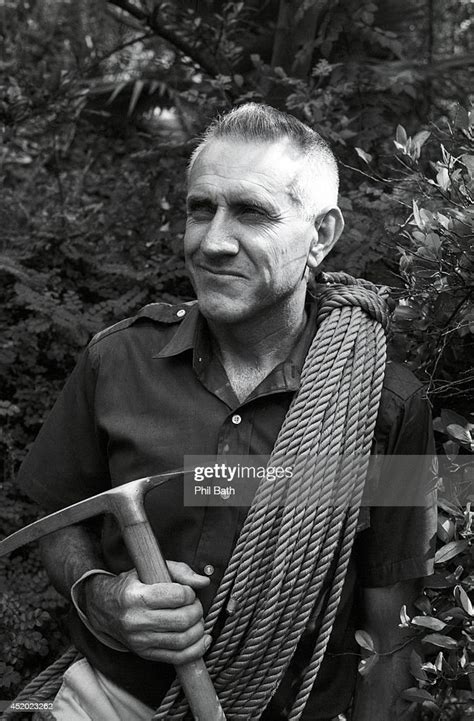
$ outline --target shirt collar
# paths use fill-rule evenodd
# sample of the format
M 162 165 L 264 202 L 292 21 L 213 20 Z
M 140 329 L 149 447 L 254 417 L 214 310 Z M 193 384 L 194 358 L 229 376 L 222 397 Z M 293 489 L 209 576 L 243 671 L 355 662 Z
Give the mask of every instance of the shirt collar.
M 172 357 L 194 348 L 199 325 L 200 326 L 203 320 L 198 308 L 197 303 L 190 307 L 170 341 L 159 352 L 152 357 L 157 358 L 163 358 Z
M 193 366 L 198 376 L 212 392 L 220 395 L 229 391 L 225 373 L 220 365 L 213 356 L 207 323 L 199 311 L 198 304 L 194 304 L 188 311 L 171 339 L 154 358 L 169 358 L 191 350 L 193 351 Z M 273 370 L 252 393 L 247 400 L 272 393 L 284 391 L 295 391 L 299 389 L 301 372 L 305 359 L 316 330 L 317 307 L 315 299 L 308 294 L 306 304 L 307 322 L 303 332 L 287 358 L 277 366 Z

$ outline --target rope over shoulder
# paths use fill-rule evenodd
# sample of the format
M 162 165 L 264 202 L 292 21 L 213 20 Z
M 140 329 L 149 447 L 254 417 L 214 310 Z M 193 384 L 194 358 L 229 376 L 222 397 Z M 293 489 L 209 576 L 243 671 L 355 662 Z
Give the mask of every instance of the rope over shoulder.
M 317 284 L 315 296 L 319 304 L 318 323 L 322 323 L 335 308 L 351 306 L 359 307 L 372 318 L 380 323 L 385 330 L 387 330 L 389 321 L 389 308 L 385 299 L 388 295 L 388 289 L 384 286 L 378 286 L 364 279 L 357 279 L 344 272 L 335 272 L 333 273 L 320 273 L 314 278 Z

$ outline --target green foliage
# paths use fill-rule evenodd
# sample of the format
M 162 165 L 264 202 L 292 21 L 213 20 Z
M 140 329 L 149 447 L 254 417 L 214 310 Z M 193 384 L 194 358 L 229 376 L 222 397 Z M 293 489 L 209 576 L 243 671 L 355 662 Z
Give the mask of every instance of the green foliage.
M 410 666 L 415 685 L 403 693 L 401 697 L 415 705 L 419 704 L 424 713 L 423 719 L 439 719 L 443 721 L 453 718 L 453 713 L 461 713 L 464 720 L 473 712 L 472 695 L 474 676 L 474 607 L 472 602 L 474 587 L 474 556 L 473 552 L 474 530 L 474 496 L 471 492 L 474 478 L 474 459 L 467 456 L 442 460 L 439 472 L 438 483 L 441 494 L 450 491 L 449 500 L 441 495 L 439 502 L 438 529 L 438 548 L 435 558 L 435 574 L 426 579 L 423 595 L 414 601 L 415 613 L 410 616 L 405 605 L 400 612 L 400 627 L 411 630 L 414 638 L 422 642 L 419 650 L 412 650 Z M 368 632 L 358 631 L 355 637 L 360 646 L 369 652 L 359 666 L 359 671 L 364 675 L 369 674 L 380 657 Z
M 435 575 L 426 579 L 424 594 L 415 603 L 417 615 L 409 617 L 405 605 L 401 611 L 401 626 L 412 630 L 421 641 L 421 653 L 413 651 L 411 669 L 416 685 L 403 693 L 403 698 L 423 710 L 424 719 L 470 718 L 473 712 L 472 695 L 474 688 L 474 511 L 474 425 L 472 416 L 473 296 L 474 289 L 472 213 L 474 184 L 473 180 L 474 160 L 472 115 L 460 108 L 454 114 L 454 123 L 444 120 L 429 131 L 422 129 L 410 137 L 403 126 L 398 126 L 394 142 L 398 163 L 389 171 L 397 180 L 395 196 L 410 213 L 393 233 L 400 252 L 399 269 L 404 286 L 393 291 L 398 302 L 393 317 L 393 340 L 399 360 L 405 361 L 427 384 L 427 391 L 437 411 L 433 426 L 438 443 L 439 476 L 438 547 L 435 558 Z M 358 632 L 357 641 L 370 655 L 361 662 L 360 672 L 367 675 L 379 659 L 371 638 Z M 360 149 L 359 157 L 369 168 L 374 166 L 374 157 Z M 450 409 L 442 408 L 443 403 L 449 403 Z
M 405 286 L 395 313 L 395 340 L 401 355 L 428 383 L 428 391 L 439 406 L 447 402 L 462 412 L 469 412 L 472 405 L 474 377 L 472 371 L 474 320 L 473 300 L 474 288 L 473 204 L 474 194 L 474 130 L 467 112 L 461 108 L 455 114 L 455 126 L 434 127 L 430 139 L 428 131 L 420 131 L 412 139 L 399 126 L 395 143 L 403 170 L 399 185 L 403 201 L 411 201 L 411 212 L 398 239 L 401 254 L 399 270 Z M 427 163 L 422 161 L 425 148 L 430 152 Z
M 471 509 L 474 502 L 474 496 L 466 494 L 466 486 L 471 488 L 474 475 L 474 461 L 465 457 L 452 461 L 446 459 L 441 470 L 440 483 L 442 489 L 449 485 L 453 491 L 454 481 L 453 476 L 457 478 L 455 499 L 449 500 L 441 497 L 439 503 L 438 530 L 438 548 L 435 559 L 435 575 L 426 580 L 424 595 L 415 602 L 417 615 L 409 618 L 403 609 L 401 615 L 401 624 L 412 629 L 421 637 L 421 653 L 412 652 L 411 671 L 417 685 L 404 695 L 408 700 L 421 702 L 422 707 L 431 713 L 428 718 L 448 718 L 446 709 L 455 706 L 467 716 L 473 711 L 472 700 L 474 661 L 474 609 L 472 603 L 474 584 L 473 528 L 474 514 Z
M 38 657 L 53 660 L 65 643 L 54 616 L 65 606 L 65 601 L 51 587 L 38 555 L 37 549 L 24 549 L 11 558 L 0 558 L 0 646 L 2 650 L 2 659 L 0 663 L 0 691 L 5 699 L 12 696 L 19 684 L 23 684 L 28 676 L 33 675 L 38 669 Z M 9 534 L 20 526 L 36 519 L 36 512 L 31 503 L 19 499 L 16 491 L 11 483 L 4 483 L 1 487 L 3 504 L 0 513 L 0 520 L 3 533 Z
M 105 131 L 78 117 L 76 81 L 69 76 L 58 77 L 53 57 L 46 55 L 43 65 L 44 78 L 40 78 L 33 56 L 37 46 L 29 45 L 30 57 L 25 59 L 26 49 L 14 44 L 9 48 L 16 76 L 0 82 L 0 93 L 7 99 L 1 109 L 5 141 L 0 169 L 2 246 L 0 250 L 1 303 L 0 376 L 0 442 L 2 463 L 0 531 L 1 538 L 37 519 L 37 507 L 20 495 L 13 482 L 17 468 L 85 344 L 95 332 L 135 312 L 142 305 L 161 298 L 170 301 L 191 293 L 184 274 L 181 246 L 183 228 L 182 205 L 185 157 L 160 156 L 159 171 L 141 162 L 139 155 L 149 147 L 149 137 Z M 3 698 L 12 698 L 21 686 L 57 656 L 67 643 L 61 623 L 65 602 L 53 591 L 43 571 L 35 548 L 26 548 L 10 559 L 0 559 L 0 684 Z M 26 65 L 19 63 L 20 52 Z

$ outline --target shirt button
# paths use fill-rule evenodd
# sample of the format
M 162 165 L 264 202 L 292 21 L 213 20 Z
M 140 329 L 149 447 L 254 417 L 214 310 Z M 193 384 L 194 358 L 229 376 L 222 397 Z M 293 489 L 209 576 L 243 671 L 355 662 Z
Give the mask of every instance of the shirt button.
M 214 574 L 215 568 L 211 564 L 207 564 L 204 568 L 204 574 L 208 576 L 210 576 Z
M 233 416 L 231 420 L 232 420 L 232 423 L 236 425 L 240 424 L 242 419 L 240 415 L 237 414 Z
M 182 317 L 186 314 L 186 310 L 184 309 L 181 309 L 176 312 L 177 317 Z

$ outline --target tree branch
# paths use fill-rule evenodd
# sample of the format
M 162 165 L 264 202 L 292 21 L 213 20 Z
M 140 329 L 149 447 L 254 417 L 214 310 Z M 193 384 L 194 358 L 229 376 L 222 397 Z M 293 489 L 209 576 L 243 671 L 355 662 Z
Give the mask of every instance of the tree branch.
M 216 77 L 219 73 L 217 65 L 208 55 L 192 45 L 185 39 L 168 27 L 165 27 L 160 20 L 158 12 L 154 12 L 150 15 L 134 5 L 128 0 L 107 0 L 108 3 L 121 9 L 133 17 L 146 25 L 157 35 L 171 44 L 182 53 L 198 64 L 206 73 L 212 77 Z
M 382 69 L 390 71 L 401 71 L 411 69 L 417 70 L 429 74 L 437 74 L 440 72 L 445 72 L 460 68 L 474 66 L 474 53 L 468 53 L 462 55 L 440 58 L 430 63 L 425 60 L 415 60 L 385 61 L 381 63 L 377 61 L 366 63 L 370 65 L 375 65 Z
M 149 16 L 146 13 L 135 6 L 128 0 L 107 0 L 108 3 L 116 6 L 123 10 L 138 20 L 145 22 L 147 21 Z
M 117 46 L 110 51 L 94 60 L 88 69 L 90 71 L 95 69 L 99 65 L 114 54 L 119 52 L 134 44 L 154 37 L 154 33 L 146 33 L 139 36 L 133 38 Z

